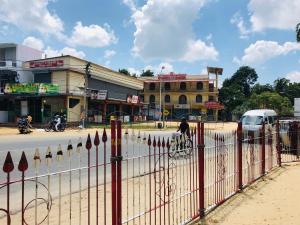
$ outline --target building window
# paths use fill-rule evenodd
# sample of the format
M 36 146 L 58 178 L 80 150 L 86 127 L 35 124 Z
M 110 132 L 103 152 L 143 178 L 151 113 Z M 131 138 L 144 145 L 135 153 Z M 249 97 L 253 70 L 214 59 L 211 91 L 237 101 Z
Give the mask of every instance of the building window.
M 179 104 L 187 104 L 187 97 L 185 95 L 181 95 L 180 97 L 179 95 Z
M 214 84 L 213 83 L 209 83 L 209 92 L 214 92 Z
M 155 90 L 155 83 L 150 83 L 149 88 L 149 90 Z
M 149 102 L 150 104 L 154 104 L 155 102 L 155 96 L 154 95 L 150 95 L 149 98 Z
M 165 95 L 165 102 L 168 103 L 170 102 L 170 95 Z
M 201 95 L 197 95 L 196 98 L 196 102 L 198 103 L 202 103 L 202 96 Z
M 168 90 L 167 91 L 171 89 L 171 87 L 170 83 L 165 83 L 164 88 L 166 89 L 164 90 Z
M 208 98 L 209 102 L 214 101 L 214 96 L 209 96 L 209 100 Z
M 203 90 L 203 83 L 201 82 L 197 82 L 197 90 Z
M 186 83 L 185 82 L 181 82 L 180 85 L 180 90 L 186 90 Z

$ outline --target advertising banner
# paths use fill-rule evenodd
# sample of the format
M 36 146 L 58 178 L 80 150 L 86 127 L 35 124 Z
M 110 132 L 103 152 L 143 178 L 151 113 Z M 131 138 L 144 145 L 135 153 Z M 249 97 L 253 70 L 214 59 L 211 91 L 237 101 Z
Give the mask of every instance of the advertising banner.
M 107 98 L 107 90 L 92 90 L 91 89 L 90 94 L 91 99 L 96 100 L 106 100 Z
M 59 93 L 59 86 L 55 84 L 41 83 L 17 83 L 11 84 L 7 83 L 5 86 L 4 93 L 7 94 L 54 94 Z

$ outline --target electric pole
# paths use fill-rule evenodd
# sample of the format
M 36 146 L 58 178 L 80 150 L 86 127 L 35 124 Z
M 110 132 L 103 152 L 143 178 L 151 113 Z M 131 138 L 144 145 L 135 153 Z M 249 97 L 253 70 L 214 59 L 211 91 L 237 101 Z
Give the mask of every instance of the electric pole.
M 82 123 L 83 121 L 83 128 L 85 128 L 85 121 L 87 117 L 87 94 L 88 84 L 88 80 L 91 76 L 90 71 L 91 64 L 92 63 L 88 62 L 85 67 L 85 71 L 84 78 L 85 81 L 84 86 L 84 117 Z

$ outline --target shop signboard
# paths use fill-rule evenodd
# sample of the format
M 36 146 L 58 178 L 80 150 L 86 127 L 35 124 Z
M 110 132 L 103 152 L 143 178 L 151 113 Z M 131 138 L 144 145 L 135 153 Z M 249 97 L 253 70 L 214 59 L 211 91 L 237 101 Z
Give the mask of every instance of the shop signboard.
M 208 101 L 206 102 L 205 103 L 205 107 L 208 109 L 217 109 L 219 110 L 224 109 L 224 105 L 221 104 L 221 103 L 213 101 Z
M 161 80 L 185 80 L 186 78 L 186 74 L 179 74 L 169 73 L 171 74 L 162 75 L 158 75 L 158 79 Z
M 7 94 L 55 94 L 59 93 L 59 86 L 55 84 L 41 83 L 16 83 L 12 84 L 8 83 L 5 86 L 4 93 Z
M 190 108 L 190 104 L 174 104 L 174 108 L 177 109 L 189 109 Z
M 106 100 L 107 98 L 107 90 L 92 90 L 91 89 L 90 94 L 91 99 L 96 100 Z
M 31 68 L 45 68 L 52 67 L 50 68 L 56 67 L 60 67 L 64 66 L 64 60 L 48 60 L 44 61 L 33 61 L 29 62 L 30 69 Z
M 128 95 L 127 98 L 127 103 L 138 104 L 139 102 L 139 96 L 133 95 Z

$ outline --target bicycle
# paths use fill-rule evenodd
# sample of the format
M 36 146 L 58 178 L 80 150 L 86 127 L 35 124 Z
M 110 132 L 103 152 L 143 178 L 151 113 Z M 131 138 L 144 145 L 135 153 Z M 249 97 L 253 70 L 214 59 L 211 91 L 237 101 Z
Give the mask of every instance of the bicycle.
M 182 134 L 177 132 L 172 134 L 170 151 L 169 152 L 169 157 L 186 157 L 191 155 L 193 151 L 193 143 L 191 139 L 185 134 Z

